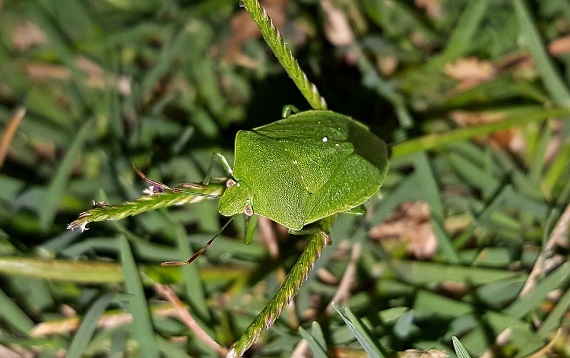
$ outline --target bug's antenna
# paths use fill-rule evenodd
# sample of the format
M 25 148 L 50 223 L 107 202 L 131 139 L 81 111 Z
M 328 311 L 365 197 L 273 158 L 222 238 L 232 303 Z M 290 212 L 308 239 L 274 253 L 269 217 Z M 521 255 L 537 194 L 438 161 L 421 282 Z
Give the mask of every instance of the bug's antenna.
M 151 186 L 144 191 L 153 196 L 156 193 L 161 193 L 165 191 L 173 192 L 177 192 L 213 198 L 219 198 L 219 195 L 201 193 L 193 192 L 189 192 L 183 189 L 193 189 L 200 190 L 208 187 L 205 185 L 194 183 L 181 183 L 176 188 L 172 188 L 160 182 L 147 177 L 133 162 L 132 166 L 136 173 Z M 169 261 L 161 263 L 162 266 L 180 266 L 189 264 L 205 252 L 208 247 L 210 247 L 213 242 L 226 228 L 235 218 L 238 215 L 235 215 L 230 218 L 212 238 L 207 242 L 205 246 L 196 252 L 191 258 L 186 261 Z
M 219 198 L 219 195 L 202 193 L 187 191 L 183 189 L 190 189 L 201 190 L 207 187 L 207 186 L 195 183 L 181 183 L 176 187 L 172 188 L 163 183 L 147 177 L 133 162 L 132 167 L 139 176 L 149 184 L 149 188 L 143 190 L 150 195 L 157 193 L 161 193 L 165 191 L 178 192 L 211 198 Z
M 153 192 L 162 192 L 166 190 L 172 190 L 171 188 L 166 185 L 162 183 L 147 177 L 133 162 L 132 166 L 136 173 L 151 186 L 150 187 L 149 189 Z
M 185 265 L 190 264 L 197 258 L 205 252 L 208 247 L 210 247 L 213 242 L 225 229 L 236 217 L 238 215 L 235 215 L 230 218 L 212 238 L 199 250 L 189 259 L 186 261 L 172 261 L 162 262 L 160 266 L 181 266 Z

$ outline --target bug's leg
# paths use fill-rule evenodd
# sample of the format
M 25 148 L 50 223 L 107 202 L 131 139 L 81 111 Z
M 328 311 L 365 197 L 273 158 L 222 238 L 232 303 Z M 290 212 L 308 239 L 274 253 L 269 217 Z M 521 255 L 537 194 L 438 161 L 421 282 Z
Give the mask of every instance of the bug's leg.
M 233 171 L 227 159 L 222 153 L 217 151 L 218 152 L 214 152 L 207 171 L 206 176 L 203 182 L 203 185 L 206 186 L 208 185 L 211 177 L 211 175 L 215 161 L 219 162 L 230 177 L 233 176 Z
M 136 173 L 149 184 L 149 187 L 142 192 L 152 195 L 156 193 L 161 193 L 165 191 L 175 192 L 173 193 L 184 192 L 189 194 L 211 198 L 218 198 L 221 196 L 214 194 L 209 194 L 197 192 L 189 192 L 185 189 L 202 190 L 206 187 L 204 185 L 196 183 L 181 183 L 176 187 L 172 188 L 163 183 L 147 177 L 133 162 L 132 166 Z
M 200 184 L 192 182 L 181 182 L 177 187 L 177 188 L 184 189 L 189 189 L 202 190 L 206 187 L 202 184 Z
M 365 206 L 362 204 L 358 206 L 351 209 L 347 211 L 343 212 L 344 213 L 355 216 L 363 216 L 365 215 L 367 211 Z
M 132 166 L 136 173 L 149 184 L 148 192 L 152 195 L 152 193 L 162 192 L 168 190 L 166 191 L 171 191 L 172 189 L 166 185 L 162 183 L 155 180 L 149 178 L 133 163 L 132 162 Z
M 293 105 L 288 104 L 290 105 L 284 105 L 282 112 L 282 118 L 286 118 L 288 117 L 293 113 L 298 113 L 300 112 L 298 108 Z
M 213 242 L 225 229 L 235 218 L 237 216 L 234 216 L 229 219 L 211 239 L 189 259 L 185 261 L 172 261 L 162 262 L 160 266 L 181 266 L 185 265 L 190 264 L 207 250 L 208 246 L 209 248 Z
M 288 233 L 294 235 L 311 235 L 315 234 L 323 236 L 326 240 L 326 246 L 329 246 L 332 242 L 329 233 L 322 229 L 318 227 L 312 227 L 310 228 L 304 228 L 300 230 L 294 230 L 288 229 Z
M 247 216 L 246 214 L 245 219 L 245 228 L 244 243 L 248 245 L 253 241 L 253 237 L 255 233 L 257 226 L 258 215 Z
M 304 228 L 300 230 L 296 230 L 288 229 L 288 233 L 294 235 L 308 235 L 317 233 L 323 230 L 317 227 L 312 227 L 310 228 Z

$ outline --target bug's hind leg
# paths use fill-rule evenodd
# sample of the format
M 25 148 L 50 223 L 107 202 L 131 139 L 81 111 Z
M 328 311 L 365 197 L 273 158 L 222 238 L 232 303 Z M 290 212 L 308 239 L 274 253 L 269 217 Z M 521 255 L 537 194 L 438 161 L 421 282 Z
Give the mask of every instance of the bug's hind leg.
M 354 216 L 360 216 L 358 217 L 365 216 L 367 212 L 366 206 L 365 208 L 364 204 L 363 204 L 360 205 L 342 213 Z
M 300 230 L 294 230 L 288 229 L 288 233 L 294 235 L 321 235 L 326 241 L 326 246 L 329 246 L 332 242 L 331 238 L 329 233 L 322 229 L 318 227 L 312 227 L 308 228 L 304 228 Z

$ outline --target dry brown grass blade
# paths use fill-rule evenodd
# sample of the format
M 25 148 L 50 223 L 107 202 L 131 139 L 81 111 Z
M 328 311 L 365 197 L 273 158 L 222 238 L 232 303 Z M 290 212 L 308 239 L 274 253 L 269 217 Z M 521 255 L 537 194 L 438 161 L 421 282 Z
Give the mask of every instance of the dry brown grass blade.
M 24 117 L 26 113 L 26 109 L 23 107 L 19 107 L 15 111 L 7 125 L 0 139 L 0 169 L 2 167 L 10 146 L 10 144 L 15 134 L 17 129 Z
M 154 287 L 155 291 L 161 296 L 166 299 L 175 307 L 178 317 L 196 336 L 199 339 L 222 356 L 226 356 L 228 352 L 227 348 L 221 346 L 201 328 L 180 300 L 174 291 L 165 285 L 155 284 Z
M 565 240 L 570 224 L 570 204 L 562 214 L 550 236 L 546 242 L 543 250 L 538 257 L 519 295 L 520 297 L 527 295 L 535 286 L 540 277 L 544 275 L 545 271 L 547 272 L 560 265 L 563 263 L 563 258 L 559 257 L 553 257 L 556 246 L 565 244 Z
M 81 322 L 81 317 L 75 315 L 57 320 L 44 322 L 37 324 L 31 332 L 29 336 L 36 337 L 44 337 L 54 335 L 61 335 L 76 331 L 78 329 Z M 132 322 L 132 315 L 127 312 L 122 312 L 118 313 L 109 313 L 102 316 L 97 323 L 97 328 L 115 328 L 123 325 Z M 177 316 L 176 308 L 169 304 L 155 307 L 151 310 L 154 317 L 173 317 Z

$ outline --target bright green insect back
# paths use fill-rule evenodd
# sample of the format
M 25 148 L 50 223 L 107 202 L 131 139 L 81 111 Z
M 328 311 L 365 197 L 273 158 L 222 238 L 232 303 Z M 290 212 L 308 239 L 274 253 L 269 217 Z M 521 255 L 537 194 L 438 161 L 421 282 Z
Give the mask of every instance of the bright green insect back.
M 233 176 L 237 183 L 226 190 L 220 201 L 220 213 L 230 217 L 253 207 L 254 213 L 268 218 L 293 230 L 300 230 L 305 225 L 337 213 L 347 211 L 365 202 L 379 190 L 386 177 L 388 168 L 387 148 L 384 142 L 372 133 L 362 124 L 346 116 L 330 111 L 313 110 L 294 114 L 289 117 L 252 130 L 239 131 L 236 137 Z

